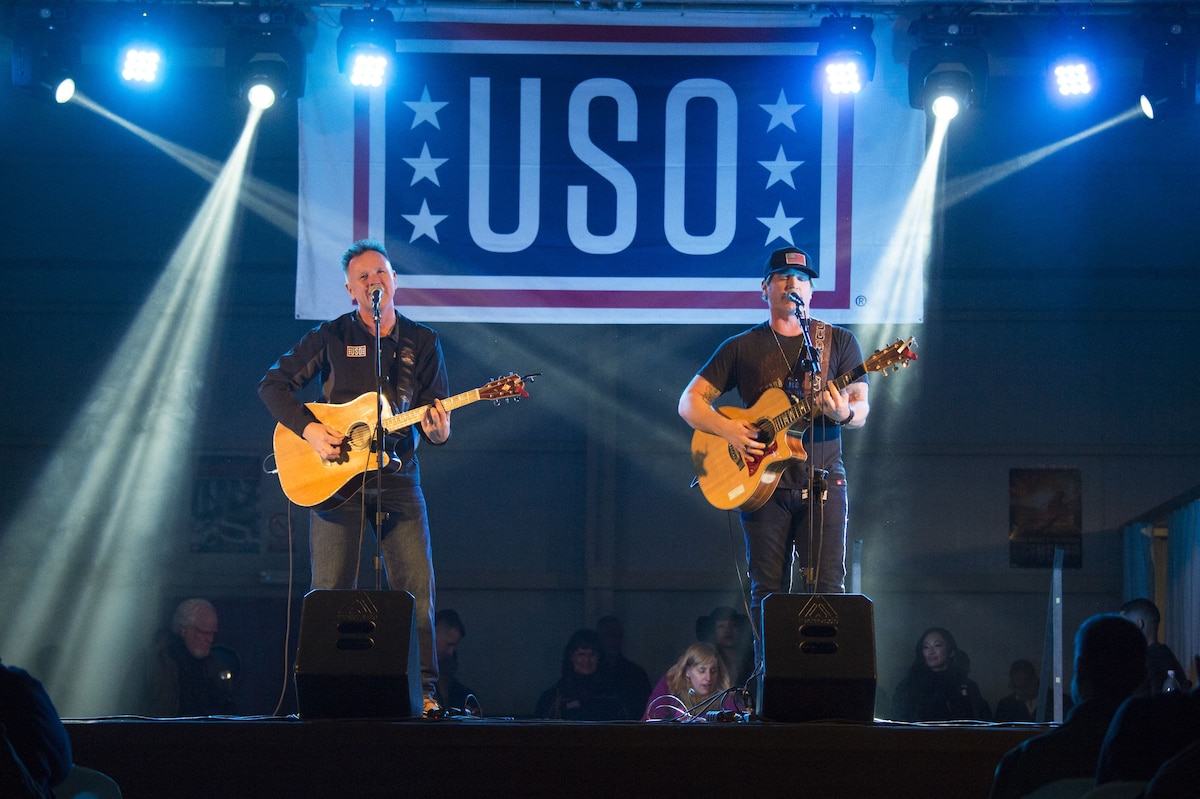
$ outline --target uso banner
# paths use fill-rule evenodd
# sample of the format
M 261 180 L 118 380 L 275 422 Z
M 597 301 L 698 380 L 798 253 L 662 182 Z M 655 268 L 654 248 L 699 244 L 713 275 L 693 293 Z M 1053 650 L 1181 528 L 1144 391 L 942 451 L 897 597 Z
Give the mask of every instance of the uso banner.
M 305 319 L 327 319 L 350 308 L 338 260 L 350 241 L 369 236 L 386 241 L 398 276 L 397 307 L 414 320 L 534 323 L 756 323 L 766 317 L 758 286 L 768 252 L 792 244 L 810 252 L 820 268 L 813 305 L 820 317 L 837 324 L 919 322 L 922 291 L 888 285 L 883 254 L 916 176 L 924 143 L 925 115 L 908 107 L 903 65 L 894 65 L 886 46 L 893 34 L 885 28 L 875 36 L 880 50 L 875 78 L 858 97 L 840 99 L 823 92 L 814 73 L 818 28 L 764 24 L 764 16 L 729 16 L 714 20 L 658 14 L 673 24 L 596 24 L 599 17 L 629 22 L 633 15 L 566 12 L 521 15 L 519 24 L 422 12 L 417 21 L 403 18 L 395 73 L 387 89 L 353 89 L 336 67 L 336 29 L 323 25 L 310 60 L 308 93 L 299 101 L 301 181 L 296 315 Z M 872 297 L 870 286 L 886 285 L 887 297 Z M 917 298 L 897 306 L 895 294 Z

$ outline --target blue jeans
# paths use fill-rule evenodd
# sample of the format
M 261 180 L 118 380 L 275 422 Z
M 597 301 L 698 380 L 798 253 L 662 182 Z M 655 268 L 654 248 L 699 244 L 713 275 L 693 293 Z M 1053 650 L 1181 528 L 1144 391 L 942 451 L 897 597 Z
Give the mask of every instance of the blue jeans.
M 805 568 L 814 568 L 815 593 L 844 593 L 847 516 L 847 494 L 846 479 L 843 475 L 829 474 L 826 502 L 816 504 L 811 547 L 814 563 L 809 563 L 810 537 L 810 505 L 804 489 L 779 488 L 764 506 L 753 512 L 741 514 L 751 591 L 751 615 L 755 629 L 761 632 L 761 602 L 770 593 L 804 593 L 814 590 L 802 580 Z M 761 638 L 755 635 L 756 660 L 761 660 Z
M 423 492 L 419 485 L 385 489 L 383 493 L 383 508 L 386 515 L 382 527 L 381 546 L 386 587 L 410 592 L 415 600 L 416 631 L 422 675 L 423 694 L 434 695 L 438 675 L 433 624 L 435 593 L 430 535 Z M 326 511 L 313 511 L 310 516 L 310 552 L 313 589 L 352 589 L 358 587 L 361 556 L 362 524 L 374 531 L 376 492 L 370 490 L 364 495 L 358 494 L 337 508 Z

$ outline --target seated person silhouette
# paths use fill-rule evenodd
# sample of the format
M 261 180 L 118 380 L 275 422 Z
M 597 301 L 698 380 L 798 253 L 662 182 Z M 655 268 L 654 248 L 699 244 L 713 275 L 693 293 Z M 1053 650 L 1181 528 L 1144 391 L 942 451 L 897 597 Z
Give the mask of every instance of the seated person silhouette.
M 631 718 L 621 699 L 609 674 L 600 668 L 601 642 L 598 634 L 592 629 L 581 629 L 572 634 L 564 648 L 560 679 L 540 696 L 534 714 L 536 718 L 587 721 L 600 721 L 620 720 Z
M 67 778 L 73 766 L 70 741 L 57 711 L 41 682 L 24 670 L 0 663 L 0 795 L 6 798 L 53 797 L 52 788 Z
M 742 687 L 754 672 L 754 653 L 751 629 L 746 617 L 727 606 L 718 606 L 707 616 L 698 617 L 696 624 L 696 641 L 712 643 L 717 649 L 723 661 L 732 685 Z
M 707 711 L 738 710 L 733 697 L 727 692 L 731 685 L 724 663 L 714 645 L 705 641 L 691 645 L 660 680 L 653 690 L 642 717 L 645 721 L 690 719 L 697 715 L 702 718 Z
M 193 598 L 182 601 L 174 612 L 169 630 L 160 632 L 144 663 L 143 714 L 158 717 L 182 717 L 216 715 L 235 715 L 237 711 L 234 695 L 235 686 L 240 673 L 240 661 L 233 649 L 212 643 L 218 629 L 218 618 L 215 608 L 207 599 Z
M 1039 701 L 1040 680 L 1032 663 L 1024 658 L 1013 662 L 1010 667 L 1010 687 L 1013 693 L 999 700 L 996 705 L 993 720 L 997 722 L 1019 722 L 1032 723 L 1042 721 L 1053 721 L 1052 705 L 1053 701 L 1052 686 L 1048 686 L 1043 693 L 1044 706 Z M 1070 696 L 1064 693 L 1063 700 L 1063 713 L 1069 712 L 1073 704 Z M 1042 711 L 1046 711 L 1044 719 Z
M 968 655 L 958 648 L 954 638 L 948 630 L 940 627 L 933 627 L 926 630 L 916 643 L 913 663 L 894 693 L 894 719 L 905 721 L 991 720 L 991 712 L 976 683 L 968 677 L 970 666 Z
M 1081 625 L 1075 637 L 1074 677 L 1071 684 L 1075 705 L 1061 726 L 1027 740 L 1004 755 L 996 771 L 990 799 L 1018 799 L 1043 785 L 1066 779 L 1092 779 L 1104 736 L 1117 709 L 1142 683 L 1144 675 L 1145 643 L 1137 627 L 1117 614 L 1102 614 L 1091 617 Z
M 1158 631 L 1161 620 L 1159 609 L 1151 600 L 1144 598 L 1137 598 L 1122 604 L 1119 613 L 1137 624 L 1144 636 L 1148 645 L 1146 658 L 1147 672 L 1146 682 L 1139 694 L 1154 694 L 1161 693 L 1168 678 L 1168 673 L 1173 671 L 1182 691 L 1187 691 L 1191 686 L 1185 670 L 1169 647 L 1158 640 Z
M 626 709 L 632 714 L 631 719 L 641 718 L 638 714 L 645 706 L 651 691 L 648 675 L 643 667 L 625 657 L 623 649 L 624 633 L 623 624 L 619 618 L 610 615 L 602 618 L 597 622 L 597 629 L 602 645 L 600 669 L 607 672 L 611 677 Z
M 1134 695 L 1122 704 L 1114 716 L 1101 749 L 1096 772 L 1096 785 L 1101 786 L 1110 782 L 1151 782 L 1167 762 L 1180 755 L 1180 760 L 1171 765 L 1175 773 L 1186 772 L 1195 765 L 1186 753 L 1200 738 L 1200 686 L 1187 693 L 1179 692 L 1150 695 Z M 1200 795 L 1199 789 L 1188 796 Z
M 458 709 L 473 713 L 479 709 L 476 701 L 474 708 L 468 708 L 468 697 L 474 697 L 474 692 L 458 680 L 458 647 L 465 635 L 465 625 L 455 609 L 443 609 L 436 612 L 434 625 L 437 657 L 439 673 L 436 689 L 436 693 L 439 705 L 444 709 Z

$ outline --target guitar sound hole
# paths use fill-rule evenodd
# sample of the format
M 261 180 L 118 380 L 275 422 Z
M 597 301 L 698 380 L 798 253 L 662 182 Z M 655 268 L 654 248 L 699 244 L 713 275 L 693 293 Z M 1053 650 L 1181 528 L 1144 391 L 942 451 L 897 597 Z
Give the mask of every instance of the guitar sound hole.
M 355 451 L 360 451 L 368 448 L 372 439 L 372 431 L 370 426 L 364 423 L 358 422 L 351 426 L 346 438 L 350 450 Z

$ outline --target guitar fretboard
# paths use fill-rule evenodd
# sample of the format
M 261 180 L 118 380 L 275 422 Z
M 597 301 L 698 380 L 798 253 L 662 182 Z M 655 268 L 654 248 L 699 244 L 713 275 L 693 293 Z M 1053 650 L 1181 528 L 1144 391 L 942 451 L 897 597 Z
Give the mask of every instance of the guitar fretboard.
M 811 415 L 813 407 L 813 398 L 805 398 L 792 405 L 785 411 L 772 419 L 773 429 L 772 434 L 780 430 L 790 428 L 798 421 Z M 856 380 L 866 374 L 865 364 L 837 378 L 832 383 L 839 391 Z
M 391 433 L 399 431 L 420 421 L 430 406 L 428 404 L 413 408 L 384 420 L 383 426 L 386 432 Z M 442 400 L 443 405 L 448 412 L 480 400 L 480 389 L 474 389 Z

